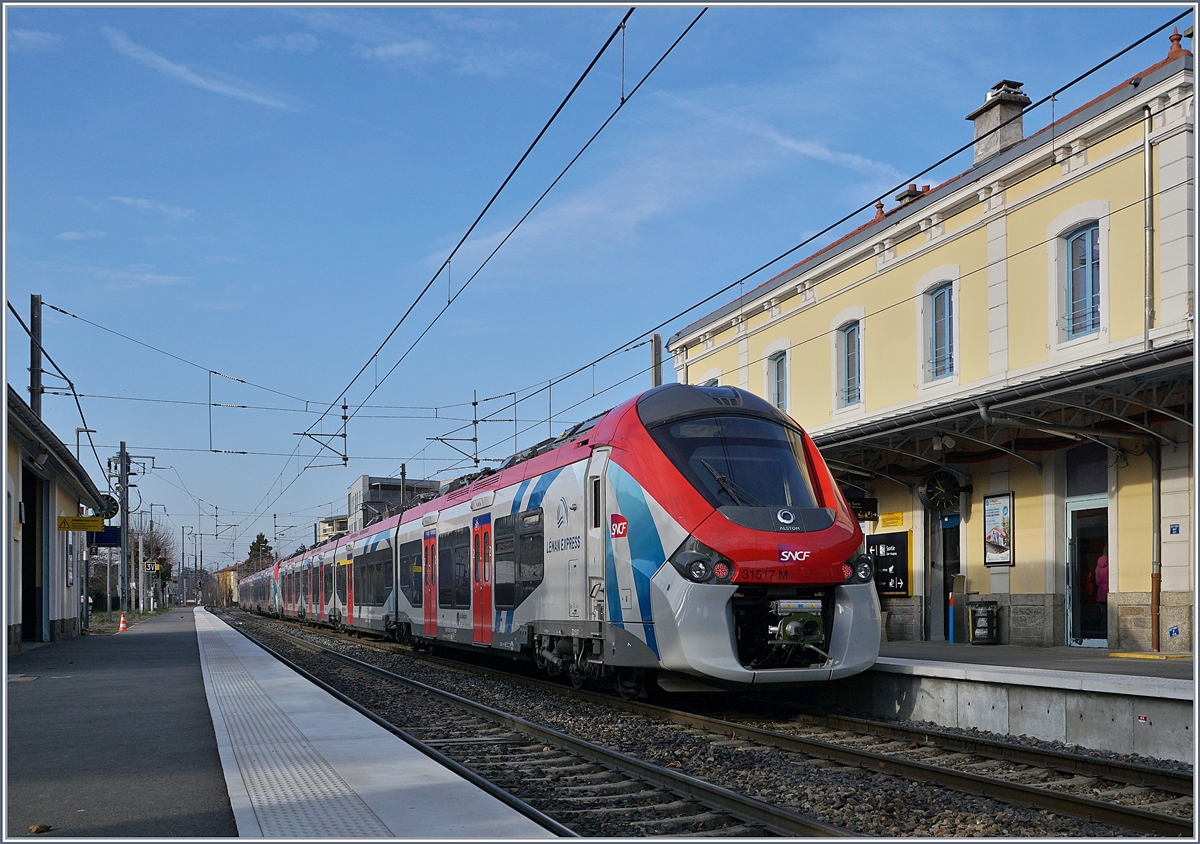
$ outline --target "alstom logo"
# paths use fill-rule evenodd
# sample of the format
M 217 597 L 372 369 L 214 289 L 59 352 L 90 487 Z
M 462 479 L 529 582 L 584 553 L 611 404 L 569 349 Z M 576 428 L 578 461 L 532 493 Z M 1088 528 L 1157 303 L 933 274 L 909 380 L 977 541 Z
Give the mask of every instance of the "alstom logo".
M 809 559 L 811 552 L 806 550 L 802 551 L 795 550 L 779 549 L 779 561 L 783 563 L 798 562 L 804 562 Z

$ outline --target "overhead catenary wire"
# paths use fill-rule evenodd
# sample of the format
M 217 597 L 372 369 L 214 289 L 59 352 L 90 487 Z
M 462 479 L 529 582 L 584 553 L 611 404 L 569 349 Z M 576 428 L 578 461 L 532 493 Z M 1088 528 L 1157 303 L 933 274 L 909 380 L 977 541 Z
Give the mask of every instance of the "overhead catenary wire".
M 676 321 L 733 289 L 742 285 L 748 280 L 865 211 L 896 190 L 902 188 L 958 155 L 973 148 L 980 140 L 996 132 L 1085 79 L 1190 14 L 1191 10 L 1178 15 L 1114 53 L 1050 94 L 1027 106 L 1017 115 L 953 151 L 869 202 L 863 205 L 749 272 L 637 335 L 628 341 L 559 377 L 541 385 L 519 401 L 524 401 L 623 351 L 632 344 Z M 739 296 L 739 305 L 744 297 Z
M 622 102 L 616 109 L 593 135 L 575 156 L 567 166 L 543 193 L 534 204 L 518 222 L 504 239 L 492 252 L 484 262 L 472 275 L 464 284 L 454 296 L 450 298 L 446 305 L 435 317 L 404 354 L 381 379 L 375 379 L 377 382 L 364 401 L 357 409 L 361 409 L 378 388 L 388 377 L 415 346 L 429 331 L 445 311 L 453 302 L 466 288 L 482 268 L 508 239 L 512 234 L 537 206 L 590 145 L 600 133 L 611 121 L 619 111 L 621 106 L 631 98 L 633 94 L 649 77 L 661 64 L 665 59 L 675 48 L 682 39 L 688 33 L 703 14 L 708 10 L 706 6 L 688 26 L 680 36 L 675 40 L 638 84 Z M 421 299 L 436 280 L 441 271 L 441 266 L 438 271 L 430 280 L 414 302 L 401 318 L 376 351 L 368 360 L 339 396 L 339 401 L 343 398 L 351 387 L 368 367 L 376 360 L 379 353 L 411 313 Z M 576 83 L 571 92 L 556 111 L 554 116 L 558 114 L 574 92 L 579 86 L 590 71 L 612 42 L 618 32 L 623 32 L 626 23 L 635 9 L 631 7 L 618 26 L 609 37 L 605 44 L 592 61 L 588 68 Z M 494 201 L 496 197 L 495 195 L 484 210 L 476 219 L 467 233 L 463 236 L 447 258 L 442 267 L 446 267 L 457 251 L 462 245 Z M 538 136 L 538 140 L 553 121 L 553 115 L 551 119 L 546 125 Z M 522 162 L 537 142 L 537 138 L 521 160 Z M 322 418 L 336 405 L 332 403 L 326 410 Z M 280 496 L 292 485 L 289 483 L 288 487 L 281 491 Z M 509 180 L 507 178 L 501 188 L 502 190 Z M 312 424 L 315 426 L 321 420 L 318 420 Z M 347 418 L 353 418 L 353 414 L 351 416 Z M 512 172 L 515 173 L 516 167 Z M 518 168 L 521 162 L 518 162 Z M 511 172 L 509 178 L 513 175 Z M 356 409 L 355 414 L 359 411 Z
M 341 402 L 349 391 L 408 318 L 443 271 L 448 269 L 453 258 L 472 233 L 548 130 L 598 62 L 637 7 L 630 7 L 618 25 L 612 32 L 594 57 L 494 193 L 428 282 L 380 344 L 321 417 L 323 418 Z M 319 419 L 313 425 L 319 424 Z
M 1044 248 L 1053 238 L 1032 243 L 1020 250 L 961 273 L 959 277 L 963 279 L 985 272 L 994 264 L 1010 260 L 1022 254 Z M 593 390 L 592 394 L 563 409 L 560 413 L 566 413 L 650 371 L 651 366 L 646 366 L 598 391 Z M 925 294 L 914 294 L 885 305 L 863 316 L 864 320 L 887 312 L 897 307 L 913 302 Z M 829 329 L 812 334 L 789 345 L 788 352 L 808 343 L 825 338 L 840 329 Z M 1103 217 L 1108 218 L 1118 213 L 1138 207 L 1143 202 L 1140 198 L 1110 212 Z M 548 420 L 544 417 L 530 422 L 520 433 L 526 433 L 540 426 Z M 1191 183 L 1190 179 L 1161 188 L 1155 196 Z M 767 360 L 765 355 L 738 365 L 736 371 Z M 485 453 L 507 441 L 507 437 L 480 449 L 480 453 Z M 852 287 L 835 293 L 823 301 L 828 301 L 857 288 Z M 453 467 L 447 467 L 444 471 L 453 471 Z
M 633 88 L 627 96 L 622 95 L 620 103 L 524 214 L 495 247 L 459 290 L 433 318 L 427 326 L 385 374 L 383 379 L 378 379 L 375 386 L 359 406 L 361 408 L 407 357 L 484 268 L 566 174 L 639 89 L 670 54 L 707 11 L 706 6 L 691 22 Z M 354 419 L 357 414 L 357 410 L 349 416 Z

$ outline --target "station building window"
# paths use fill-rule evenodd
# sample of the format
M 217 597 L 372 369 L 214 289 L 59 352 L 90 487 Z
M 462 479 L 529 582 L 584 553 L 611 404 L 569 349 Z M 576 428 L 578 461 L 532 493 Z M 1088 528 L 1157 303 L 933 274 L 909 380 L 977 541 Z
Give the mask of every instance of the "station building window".
M 1100 280 L 1101 270 L 1100 231 L 1098 222 L 1090 222 L 1070 233 L 1066 238 L 1067 266 L 1065 300 L 1066 307 L 1065 320 L 1067 337 L 1071 339 L 1098 332 L 1100 328 L 1100 301 L 1101 297 Z
M 861 402 L 861 329 L 859 321 L 854 321 L 843 326 L 838 333 L 838 362 L 839 366 L 838 379 L 838 389 L 839 405 L 844 408 Z
M 951 376 L 954 372 L 953 284 L 948 282 L 933 289 L 928 295 L 928 326 L 929 352 L 928 369 L 930 381 Z
M 787 408 L 787 352 L 779 352 L 770 357 L 768 363 L 769 385 L 772 404 L 780 410 L 786 412 Z

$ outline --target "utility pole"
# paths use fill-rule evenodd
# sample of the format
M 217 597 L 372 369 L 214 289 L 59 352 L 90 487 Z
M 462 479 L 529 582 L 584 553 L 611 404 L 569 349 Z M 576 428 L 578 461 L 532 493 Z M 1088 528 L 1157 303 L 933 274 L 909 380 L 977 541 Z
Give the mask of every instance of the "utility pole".
M 137 538 L 138 555 L 137 555 L 139 571 L 138 584 L 138 601 L 139 609 L 144 615 L 145 611 L 145 578 L 144 571 L 145 567 L 144 548 L 144 539 L 143 532 L 139 531 Z
M 652 387 L 657 387 L 662 385 L 662 355 L 663 351 L 662 342 L 662 335 L 658 333 L 653 333 L 651 340 L 652 372 Z
M 118 474 L 120 489 L 121 526 L 120 535 L 119 589 L 122 613 L 128 609 L 128 544 L 129 510 L 128 481 L 129 459 L 125 441 L 120 441 Z
M 41 317 L 42 303 L 42 297 L 38 294 L 31 294 L 30 327 L 30 406 L 35 416 L 41 418 L 42 396 L 43 392 L 42 381 L 42 321 Z
M 406 481 L 406 464 L 402 462 L 400 469 L 400 476 L 402 485 L 401 489 L 400 504 L 400 509 L 403 510 L 406 499 L 407 486 Z

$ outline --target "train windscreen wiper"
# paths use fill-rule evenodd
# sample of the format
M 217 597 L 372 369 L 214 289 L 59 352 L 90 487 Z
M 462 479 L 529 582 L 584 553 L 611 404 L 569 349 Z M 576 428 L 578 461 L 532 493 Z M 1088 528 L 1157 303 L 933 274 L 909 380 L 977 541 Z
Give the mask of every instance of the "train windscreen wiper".
M 736 492 L 740 487 L 736 484 L 727 476 L 719 472 L 706 461 L 702 459 L 700 461 L 705 467 L 714 477 L 723 489 L 733 500 L 736 506 L 744 506 L 742 501 Z M 746 498 L 750 506 L 765 506 L 744 489 L 741 489 L 742 496 Z

